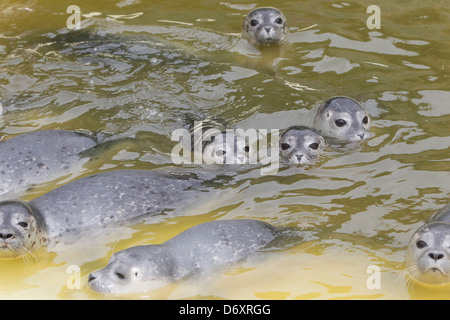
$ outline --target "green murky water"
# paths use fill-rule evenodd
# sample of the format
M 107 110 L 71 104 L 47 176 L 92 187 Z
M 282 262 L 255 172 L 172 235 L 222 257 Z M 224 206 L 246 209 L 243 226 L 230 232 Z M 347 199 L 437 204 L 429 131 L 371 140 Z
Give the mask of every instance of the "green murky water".
M 372 1 L 303 1 L 255 2 L 119 0 L 109 1 L 76 1 L 82 12 L 81 30 L 67 30 L 69 1 L 2 1 L 0 5 L 0 98 L 3 108 L 0 124 L 0 134 L 6 139 L 20 133 L 45 129 L 82 129 L 102 133 L 111 138 L 130 137 L 127 142 L 105 151 L 102 157 L 71 176 L 36 188 L 23 195 L 23 199 L 31 199 L 61 184 L 80 176 L 112 168 L 178 169 L 219 174 L 215 184 L 217 191 L 208 201 L 156 222 L 118 230 L 105 246 L 88 240 L 76 246 L 56 248 L 51 253 L 38 252 L 39 259 L 4 261 L 0 264 L 0 298 L 101 299 L 105 297 L 92 293 L 85 284 L 89 272 L 104 266 L 111 253 L 133 245 L 162 242 L 193 225 L 215 219 L 258 218 L 278 226 L 295 227 L 302 231 L 303 241 L 286 249 L 258 254 L 241 263 L 203 278 L 183 281 L 158 291 L 132 297 L 158 298 L 295 299 L 383 299 L 450 298 L 449 287 L 405 286 L 403 260 L 409 238 L 428 216 L 448 202 L 450 191 L 450 96 L 448 75 L 450 50 L 450 12 L 447 0 L 421 1 L 376 1 L 381 10 L 381 29 L 368 30 L 366 9 Z M 184 127 L 190 117 L 214 117 L 235 128 L 271 129 L 307 123 L 319 102 L 334 95 L 346 95 L 357 99 L 367 108 L 373 119 L 372 138 L 360 148 L 343 152 L 328 150 L 316 165 L 305 168 L 281 166 L 276 175 L 262 175 L 259 167 L 240 168 L 234 172 L 195 166 L 175 166 L 169 155 L 175 143 L 169 139 L 173 130 Z M 242 19 L 252 7 L 276 5 L 288 18 L 291 46 L 282 58 L 271 61 L 251 54 L 239 38 Z M 374 265 L 380 272 L 379 282 L 372 282 Z

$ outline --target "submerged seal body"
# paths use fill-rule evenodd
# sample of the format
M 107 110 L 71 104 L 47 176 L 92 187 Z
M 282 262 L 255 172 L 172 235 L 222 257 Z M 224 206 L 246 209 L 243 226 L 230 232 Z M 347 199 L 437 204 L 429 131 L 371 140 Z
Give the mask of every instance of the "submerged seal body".
M 293 126 L 283 131 L 280 136 L 279 143 L 281 158 L 288 163 L 301 164 L 311 164 L 324 148 L 325 144 L 324 138 L 314 130 L 303 126 Z
M 421 282 L 431 284 L 446 284 L 450 283 L 450 203 L 436 213 L 421 227 L 413 235 L 409 244 L 405 260 L 407 270 L 412 277 Z
M 146 291 L 156 289 L 169 283 L 186 277 L 198 271 L 241 260 L 268 244 L 278 235 L 278 229 L 262 221 L 247 219 L 232 220 L 213 221 L 200 224 L 189 229 L 162 244 L 156 245 L 145 245 L 133 247 L 115 253 L 110 259 L 106 267 L 90 274 L 89 279 L 89 284 L 93 290 L 103 293 L 120 294 Z
M 129 169 L 103 172 L 72 181 L 45 194 L 27 203 L 22 201 L 9 200 L 0 202 L 0 258 L 13 258 L 18 256 L 22 253 L 36 249 L 52 239 L 87 228 L 97 229 L 124 221 L 130 221 L 142 216 L 151 216 L 167 210 L 176 209 L 179 204 L 196 198 L 198 190 L 187 190 L 200 184 L 200 180 L 146 170 L 133 170 Z
M 347 97 L 333 97 L 326 100 L 319 108 L 314 120 L 314 128 L 324 136 L 334 138 L 341 141 L 360 141 L 369 137 L 370 117 L 366 110 L 356 101 Z
M 286 45 L 287 41 L 288 31 L 286 19 L 283 13 L 279 10 L 275 8 L 265 7 L 260 8 L 256 8 L 249 13 L 244 20 L 241 34 L 249 43 L 255 47 L 264 47 Z
M 73 131 L 59 130 L 44 130 L 31 132 L 16 136 L 0 143 L 0 198 L 4 198 L 7 193 L 11 194 L 23 191 L 33 184 L 45 182 L 70 172 L 71 167 L 82 158 L 80 153 L 97 145 L 97 139 L 91 135 Z

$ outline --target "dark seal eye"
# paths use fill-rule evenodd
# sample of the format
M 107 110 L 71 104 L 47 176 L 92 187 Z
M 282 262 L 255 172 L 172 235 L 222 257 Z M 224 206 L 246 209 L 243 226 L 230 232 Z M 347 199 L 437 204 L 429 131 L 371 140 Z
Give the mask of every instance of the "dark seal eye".
M 24 222 L 19 222 L 18 225 L 25 229 L 28 227 L 28 223 Z
M 260 23 L 256 20 L 254 19 L 250 21 L 250 25 L 254 27 L 255 26 L 259 24 Z
M 339 119 L 335 120 L 335 122 L 336 126 L 341 127 L 345 126 L 346 125 L 346 121 L 342 119 Z
M 283 143 L 281 146 L 282 150 L 286 150 L 290 148 L 290 145 L 286 143 Z
M 275 21 L 275 23 L 280 24 L 284 23 L 282 22 L 284 21 L 280 18 L 277 18 Z
M 313 143 L 309 145 L 310 148 L 314 150 L 317 150 L 319 146 L 319 144 L 317 143 Z
M 416 244 L 417 248 L 421 249 L 427 246 L 427 243 L 425 241 L 421 240 L 417 241 Z
M 362 119 L 362 123 L 365 124 L 369 123 L 368 122 L 368 117 L 366 116 Z
M 122 280 L 126 278 L 125 277 L 122 273 L 116 272 L 115 274 L 118 278 Z

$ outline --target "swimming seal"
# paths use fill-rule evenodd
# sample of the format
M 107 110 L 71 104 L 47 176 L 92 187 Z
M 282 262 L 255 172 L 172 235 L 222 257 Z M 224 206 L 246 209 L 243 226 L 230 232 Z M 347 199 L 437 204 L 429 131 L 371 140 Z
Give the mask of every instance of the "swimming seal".
M 200 180 L 187 176 L 172 175 L 168 173 L 131 169 L 108 171 L 84 177 L 70 182 L 28 202 L 16 200 L 9 200 L 0 202 L 0 258 L 14 258 L 43 246 L 52 240 L 70 233 L 89 228 L 93 230 L 125 221 L 132 221 L 138 217 L 155 215 L 164 211 L 175 209 L 182 203 L 196 199 L 200 190 L 187 190 L 200 184 Z
M 319 108 L 314 120 L 314 128 L 324 136 L 334 138 L 343 141 L 360 141 L 369 137 L 370 117 L 366 110 L 357 102 L 353 99 L 346 97 L 333 97 L 326 100 Z
M 94 136 L 87 134 L 73 131 L 59 130 L 43 130 L 31 132 L 16 136 L 0 143 L 0 198 L 6 198 L 6 194 L 11 194 L 18 193 L 25 190 L 33 184 L 42 183 L 61 176 L 70 172 L 74 164 L 81 161 L 82 157 L 80 153 L 97 145 L 98 141 Z
M 268 7 L 263 7 L 261 8 L 256 8 L 249 13 L 244 20 L 241 33 L 243 38 L 247 40 L 252 45 L 256 47 L 265 47 L 283 45 L 287 44 L 288 29 L 286 19 L 283 13 L 279 9 Z
M 190 130 L 191 134 L 191 143 L 196 157 L 200 157 L 207 164 L 249 164 L 249 159 L 253 154 L 253 149 L 250 144 L 245 138 L 240 136 L 232 129 L 227 128 L 223 125 L 213 120 L 205 120 L 197 122 Z
M 426 223 L 417 230 L 412 237 L 409 244 L 405 260 L 406 270 L 413 278 L 421 282 L 435 285 L 440 284 L 446 284 L 450 283 L 450 203 L 429 218 Z
M 323 137 L 313 129 L 302 126 L 293 126 L 283 131 L 280 136 L 279 140 L 280 154 L 282 159 L 288 163 L 301 164 L 311 164 L 324 148 L 325 142 Z
M 145 245 L 133 247 L 115 253 L 110 259 L 106 267 L 90 274 L 88 282 L 93 290 L 101 293 L 118 294 L 142 292 L 159 288 L 169 283 L 186 277 L 196 272 L 244 259 L 254 252 L 260 249 L 276 238 L 279 232 L 275 227 L 262 221 L 247 219 L 213 221 L 200 224 L 189 229 L 162 244 L 154 245 Z

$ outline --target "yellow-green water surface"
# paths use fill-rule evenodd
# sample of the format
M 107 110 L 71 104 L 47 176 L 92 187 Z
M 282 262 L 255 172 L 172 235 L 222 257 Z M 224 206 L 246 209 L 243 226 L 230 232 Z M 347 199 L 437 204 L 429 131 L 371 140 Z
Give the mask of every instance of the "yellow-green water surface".
M 51 1 L 45 0 L 11 1 L 0 2 L 0 100 L 3 110 L 0 120 L 0 134 L 6 139 L 22 133 L 45 129 L 69 129 L 99 132 L 112 139 L 131 138 L 103 152 L 102 156 L 68 177 L 35 188 L 22 195 L 27 201 L 75 178 L 108 169 L 129 168 L 190 171 L 215 175 L 212 194 L 206 201 L 146 224 L 113 230 L 105 246 L 85 237 L 76 245 L 58 245 L 49 252 L 42 250 L 24 259 L 0 261 L 0 299 L 99 299 L 110 298 L 92 292 L 87 285 L 88 273 L 104 266 L 112 253 L 134 245 L 160 243 L 198 223 L 220 219 L 253 218 L 298 230 L 302 240 L 279 249 L 259 253 L 242 262 L 200 277 L 189 278 L 157 291 L 130 297 L 169 299 L 196 298 L 253 299 L 450 299 L 450 286 L 436 287 L 412 284 L 405 278 L 403 261 L 410 236 L 429 216 L 448 202 L 450 193 L 450 83 L 448 77 L 450 50 L 450 12 L 448 0 L 374 1 L 223 1 L 209 0 L 191 1 L 173 0 Z M 319 102 L 336 95 L 350 96 L 361 102 L 372 116 L 372 138 L 355 149 L 327 150 L 317 164 L 307 167 L 281 166 L 276 174 L 262 175 L 259 165 L 232 169 L 173 164 L 170 154 L 176 143 L 170 139 L 173 130 L 185 127 L 189 119 L 211 117 L 233 128 L 278 129 L 307 124 Z M 291 45 L 281 58 L 264 59 L 247 49 L 239 35 L 244 16 L 256 6 L 275 6 L 284 12 L 288 21 Z M 76 4 L 81 10 L 81 30 L 69 30 L 67 7 Z M 369 29 L 367 7 L 374 4 L 380 7 L 381 29 Z

